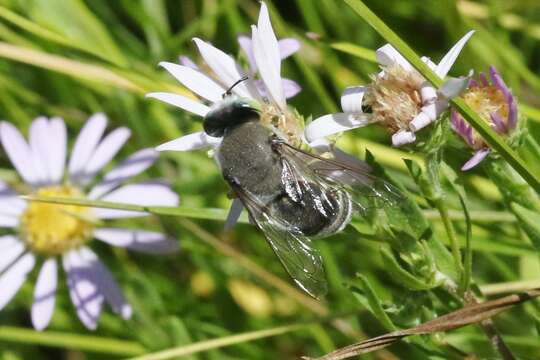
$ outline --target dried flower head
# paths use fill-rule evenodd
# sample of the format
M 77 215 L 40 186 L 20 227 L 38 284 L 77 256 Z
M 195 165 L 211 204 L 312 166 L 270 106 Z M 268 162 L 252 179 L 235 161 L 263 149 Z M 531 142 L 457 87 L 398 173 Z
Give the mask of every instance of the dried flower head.
M 506 136 L 512 135 L 517 126 L 518 118 L 517 103 L 511 91 L 504 82 L 494 66 L 490 66 L 490 82 L 484 73 L 480 73 L 478 80 L 471 80 L 468 89 L 461 95 L 465 102 L 487 123 L 497 132 L 501 135 Z M 481 136 L 453 109 L 451 115 L 451 120 L 452 128 L 456 131 L 475 152 L 474 156 L 463 165 L 462 170 L 468 170 L 479 164 L 491 151 Z

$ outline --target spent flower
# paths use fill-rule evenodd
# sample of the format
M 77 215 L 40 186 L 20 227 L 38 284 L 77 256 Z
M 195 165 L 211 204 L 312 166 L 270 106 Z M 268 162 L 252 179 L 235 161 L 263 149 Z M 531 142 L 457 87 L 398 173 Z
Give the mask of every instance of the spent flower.
M 489 70 L 490 81 L 483 72 L 479 74 L 478 80 L 471 79 L 468 88 L 461 96 L 468 105 L 477 112 L 481 119 L 488 123 L 496 132 L 505 137 L 510 137 L 515 134 L 518 123 L 518 113 L 517 102 L 510 89 L 505 83 L 495 67 L 491 66 Z M 470 170 L 481 162 L 491 151 L 488 145 L 483 139 L 461 116 L 454 108 L 451 112 L 451 123 L 452 127 L 475 152 L 472 158 L 465 163 L 462 168 L 463 171 Z
M 153 231 L 107 227 L 103 224 L 103 220 L 146 216 L 146 213 L 29 201 L 23 200 L 18 192 L 1 181 L 0 186 L 0 227 L 13 229 L 13 234 L 0 236 L 0 248 L 3 254 L 0 260 L 0 309 L 4 308 L 16 294 L 38 261 L 42 263 L 34 290 L 34 300 L 31 312 L 32 325 L 40 331 L 47 327 L 53 315 L 58 278 L 58 262 L 60 261 L 66 274 L 70 297 L 80 320 L 88 329 L 95 329 L 104 304 L 108 303 L 115 313 L 126 319 L 131 316 L 132 310 L 110 272 L 90 248 L 92 238 L 112 245 L 150 253 L 166 253 L 177 249 L 176 242 L 161 233 Z M 63 198 L 78 198 L 144 205 L 173 206 L 178 205 L 178 196 L 165 184 L 158 182 L 145 182 L 126 184 L 128 180 L 144 171 L 157 160 L 157 152 L 152 149 L 139 150 L 105 174 L 102 180 L 91 186 L 97 175 L 114 157 L 130 136 L 130 129 L 119 127 L 103 137 L 107 124 L 107 118 L 102 114 L 95 114 L 85 124 L 74 143 L 66 169 L 67 147 L 67 131 L 63 119 L 39 117 L 31 123 L 28 143 L 14 125 L 8 122 L 0 122 L 0 139 L 7 155 L 28 189 L 26 193 L 33 196 Z
M 307 126 L 305 130 L 306 139 L 311 142 L 324 137 L 345 131 L 366 126 L 372 123 L 379 123 L 386 127 L 392 135 L 392 142 L 395 147 L 411 143 L 417 139 L 415 133 L 435 121 L 447 109 L 450 98 L 461 91 L 466 85 L 466 79 L 453 79 L 445 84 L 440 92 L 436 90 L 392 45 L 387 44 L 376 51 L 377 62 L 383 70 L 371 77 L 371 83 L 366 86 L 356 86 L 345 89 L 341 98 L 342 113 L 328 114 L 316 119 Z M 466 43 L 472 35 L 472 31 L 461 38 L 442 59 L 438 65 L 434 64 L 428 57 L 421 58 L 440 78 L 444 79 Z M 366 107 L 371 109 L 370 113 L 363 111 Z

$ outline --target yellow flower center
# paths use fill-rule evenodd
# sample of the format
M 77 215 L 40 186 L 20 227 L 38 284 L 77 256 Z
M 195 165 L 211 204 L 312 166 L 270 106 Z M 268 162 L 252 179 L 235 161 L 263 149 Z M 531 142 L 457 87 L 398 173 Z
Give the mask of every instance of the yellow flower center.
M 370 106 L 373 114 L 373 120 L 381 123 L 394 133 L 402 129 L 408 129 L 408 125 L 420 111 L 422 104 L 422 100 L 420 91 L 424 80 L 421 75 L 414 71 L 408 71 L 399 65 L 395 64 L 384 68 L 384 74 L 373 76 L 369 91 L 365 94 L 364 104 Z
M 270 104 L 266 104 L 262 106 L 261 119 L 262 123 L 278 131 L 280 135 L 284 137 L 291 145 L 299 146 L 303 143 L 300 136 L 301 130 L 300 132 L 299 118 L 287 110 L 285 112 L 276 106 Z
M 467 105 L 477 112 L 486 123 L 491 124 L 492 122 L 490 114 L 494 112 L 498 113 L 505 123 L 508 117 L 509 109 L 503 94 L 499 89 L 494 86 L 488 85 L 490 86 L 477 86 L 469 88 L 462 96 Z M 476 147 L 480 148 L 484 146 L 484 142 L 481 136 L 477 132 L 473 130 L 473 138 L 475 146 Z
M 48 256 L 61 255 L 67 251 L 80 246 L 86 243 L 91 239 L 94 228 L 91 209 L 87 207 L 46 203 L 40 202 L 30 202 L 27 208 L 20 218 L 20 229 L 21 237 L 32 251 L 36 253 Z M 70 186 L 52 186 L 39 189 L 35 195 L 42 197 L 76 197 L 80 198 L 84 195 L 78 188 Z

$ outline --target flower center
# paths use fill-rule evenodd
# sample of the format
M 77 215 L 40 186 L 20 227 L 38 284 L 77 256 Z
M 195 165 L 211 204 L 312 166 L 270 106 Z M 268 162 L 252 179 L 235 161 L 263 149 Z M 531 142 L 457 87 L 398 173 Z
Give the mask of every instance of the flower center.
M 274 105 L 266 104 L 262 106 L 261 120 L 264 125 L 272 127 L 292 145 L 297 146 L 301 145 L 302 141 L 299 135 L 300 133 L 299 118 L 289 111 L 284 111 Z
M 484 121 L 492 126 L 491 114 L 495 112 L 499 114 L 501 118 L 506 120 L 508 117 L 509 110 L 507 102 L 504 97 L 503 93 L 497 88 L 494 86 L 489 85 L 485 86 L 478 86 L 470 87 L 462 96 L 467 105 L 477 112 Z M 484 142 L 481 136 L 475 131 L 473 131 L 473 141 L 476 147 L 480 147 L 484 146 Z
M 92 222 L 92 214 L 90 208 L 81 206 L 54 204 L 38 202 L 31 202 L 20 218 L 20 229 L 21 237 L 33 252 L 49 256 L 60 255 L 71 249 L 81 246 L 91 239 L 94 226 Z M 36 195 L 42 197 L 82 197 L 83 193 L 78 188 L 70 186 L 53 186 L 41 188 L 37 191 Z
M 422 100 L 420 90 L 424 81 L 421 75 L 414 71 L 408 71 L 396 63 L 384 68 L 384 74 L 372 76 L 372 82 L 369 90 L 365 96 L 364 104 L 370 106 L 372 111 L 374 121 L 380 122 L 385 126 L 393 133 L 399 130 L 409 128 L 409 124 L 420 111 L 422 104 Z

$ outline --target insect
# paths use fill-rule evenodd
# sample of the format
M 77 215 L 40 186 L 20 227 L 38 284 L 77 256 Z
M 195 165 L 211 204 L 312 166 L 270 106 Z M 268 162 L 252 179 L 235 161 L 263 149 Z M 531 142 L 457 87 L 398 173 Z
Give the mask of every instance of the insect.
M 339 232 L 347 226 L 356 212 L 363 216 L 368 209 L 379 204 L 396 203 L 402 196 L 396 188 L 380 179 L 369 175 L 368 165 L 353 166 L 339 160 L 322 158 L 290 145 L 273 130 L 260 122 L 260 113 L 248 100 L 231 95 L 229 90 L 222 101 L 206 115 L 202 126 L 209 136 L 222 137 L 222 141 L 215 154 L 216 159 L 224 178 L 247 210 L 251 220 L 264 234 L 268 242 L 295 283 L 313 297 L 318 298 L 326 293 L 327 288 L 321 255 L 312 246 L 312 239 L 326 237 Z

